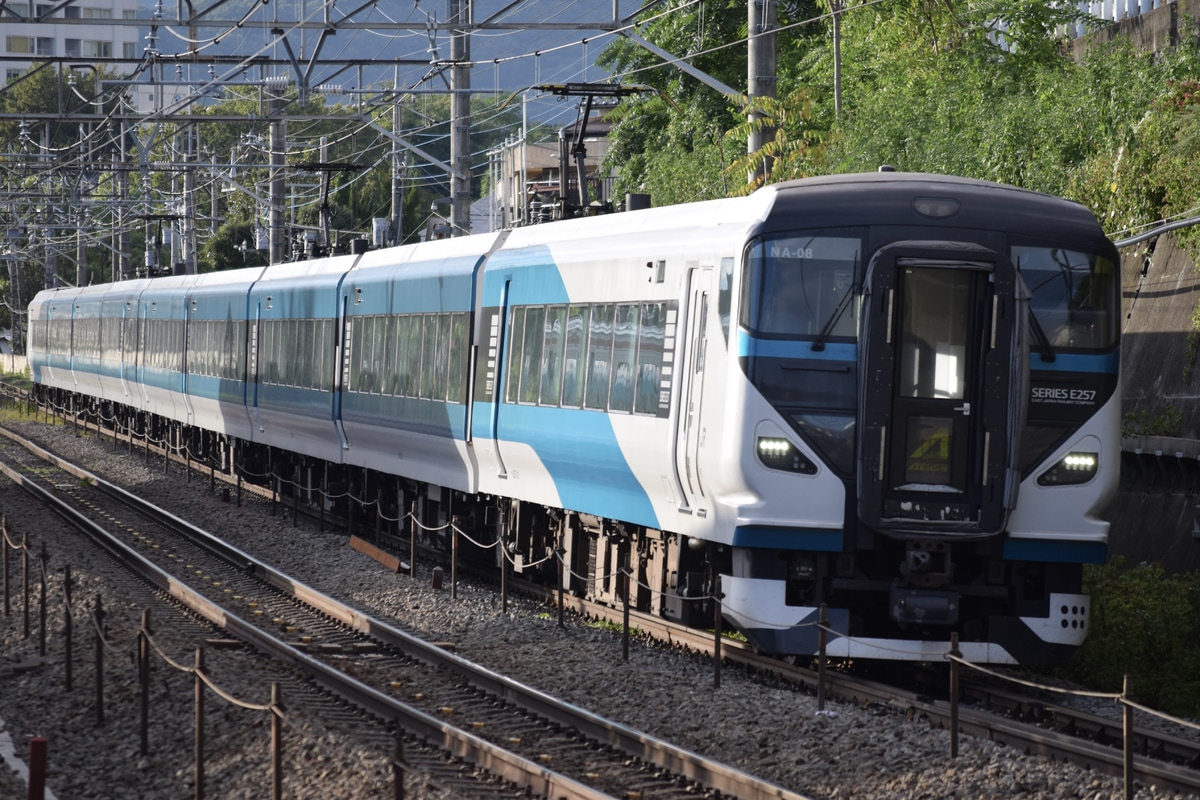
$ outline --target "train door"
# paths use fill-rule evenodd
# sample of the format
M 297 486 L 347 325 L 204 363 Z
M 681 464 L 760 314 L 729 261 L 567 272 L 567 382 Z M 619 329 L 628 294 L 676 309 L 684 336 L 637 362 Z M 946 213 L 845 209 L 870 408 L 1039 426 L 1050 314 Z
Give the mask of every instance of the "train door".
M 130 397 L 130 373 L 136 369 L 136 316 L 131 316 L 132 301 L 126 301 L 121 305 L 120 327 L 120 364 L 119 371 L 122 396 L 126 398 Z
M 259 376 L 260 348 L 261 344 L 260 335 L 262 324 L 262 308 L 260 300 L 254 307 L 253 317 L 250 321 L 248 329 L 248 361 L 247 380 L 249 391 L 249 401 L 252 417 L 252 424 L 261 432 L 266 430 L 259 411 L 259 391 L 260 383 Z
M 339 281 L 339 292 L 340 302 L 334 322 L 335 328 L 335 351 L 333 374 L 333 382 L 331 387 L 333 407 L 332 413 L 343 450 L 349 449 L 350 445 L 344 426 L 342 413 L 343 393 L 348 385 L 351 368 L 350 344 L 353 333 L 353 322 L 348 313 L 349 299 L 342 291 L 341 286 L 345 279 L 344 275 Z
M 699 452 L 703 443 L 704 429 L 701 422 L 704 394 L 704 376 L 706 365 L 706 331 L 710 309 L 710 286 L 712 269 L 708 267 L 690 269 L 687 273 L 682 326 L 686 332 L 680 368 L 680 390 L 675 411 L 674 446 L 676 479 L 681 493 L 683 509 L 703 514 L 707 507 L 699 462 Z
M 149 396 L 146 379 L 147 363 L 149 356 L 149 340 L 150 328 L 149 303 L 139 301 L 137 310 L 138 342 L 138 357 L 136 361 L 135 371 L 138 400 L 142 410 L 147 410 L 149 406 Z
M 191 353 L 193 329 L 193 313 L 195 309 L 195 301 L 190 297 L 185 297 L 184 310 L 183 353 L 184 357 L 183 362 L 182 388 L 181 392 L 186 412 L 186 422 L 190 425 L 194 423 L 195 415 L 190 396 L 191 387 L 192 357 Z
M 499 428 L 501 403 L 506 390 L 505 377 L 509 370 L 504 357 L 517 358 L 514 354 L 504 352 L 511 346 L 507 340 L 512 333 L 509 316 L 510 306 L 511 276 L 504 276 L 501 290 L 499 309 L 490 319 L 490 328 L 484 333 L 489 343 L 489 352 L 494 360 L 494 384 L 489 411 L 490 434 L 496 462 L 497 476 L 501 478 L 508 478 L 504 460 L 501 453 Z
M 918 521 L 922 530 L 939 527 L 952 532 L 996 533 L 1003 528 L 1009 504 L 1008 486 L 1015 459 L 1013 409 L 1025 401 L 1018 367 L 1026 358 L 1018 346 L 1022 322 L 1014 312 L 1016 288 L 1010 265 L 989 251 L 953 245 L 954 255 L 922 243 L 909 248 L 896 244 L 877 255 L 868 269 L 869 307 L 863 318 L 862 374 L 865 378 L 860 424 L 860 518 L 872 528 L 901 531 Z

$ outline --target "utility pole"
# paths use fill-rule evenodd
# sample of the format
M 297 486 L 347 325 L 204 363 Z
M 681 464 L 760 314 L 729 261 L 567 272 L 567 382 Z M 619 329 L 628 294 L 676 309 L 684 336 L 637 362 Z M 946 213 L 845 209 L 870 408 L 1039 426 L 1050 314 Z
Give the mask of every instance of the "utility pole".
M 471 173 L 470 153 L 470 68 L 466 63 L 470 58 L 470 44 L 469 33 L 463 26 L 470 24 L 471 0 L 447 0 L 448 20 L 451 27 L 451 57 L 450 78 L 451 100 L 451 163 L 457 172 L 450 176 L 451 221 L 452 237 L 470 234 Z
M 391 203 L 392 215 L 389 234 L 391 240 L 387 243 L 393 246 L 400 244 L 403 236 L 403 184 L 402 173 L 404 169 L 400 145 L 396 139 L 392 143 L 391 165 L 392 169 L 391 182 Z M 393 105 L 392 126 L 392 132 L 398 138 L 402 132 L 402 108 L 398 91 Z M 398 76 L 395 83 L 398 90 Z
M 749 19 L 747 94 L 751 101 L 759 97 L 776 97 L 776 70 L 777 66 L 775 44 L 776 10 L 775 0 L 749 0 L 748 7 Z M 755 129 L 754 123 L 762 118 L 761 114 L 751 111 L 747 114 L 751 127 L 747 152 L 753 154 L 774 139 L 774 130 L 770 128 Z M 771 159 L 764 158 L 749 173 L 748 182 L 753 183 L 758 180 L 766 181 L 771 169 Z
M 213 178 L 211 185 L 210 198 L 210 233 L 214 235 L 217 233 L 220 224 L 220 220 L 219 216 L 220 212 L 219 204 L 220 190 L 220 185 L 215 177 L 217 174 L 217 162 L 216 155 L 212 154 L 210 160 L 210 174 Z
M 115 250 L 112 274 L 112 281 L 121 281 L 131 279 L 130 266 L 129 215 L 128 211 L 129 195 L 128 170 L 126 146 L 126 131 L 124 122 L 119 122 L 120 129 L 118 151 L 113 153 L 113 169 L 117 183 L 116 216 L 116 229 L 114 233 L 114 246 Z
M 55 288 L 59 287 L 58 262 L 58 254 L 53 239 L 57 234 L 56 228 L 57 222 L 55 213 L 47 203 L 47 224 L 44 230 L 44 244 L 45 284 L 46 288 Z
M 269 124 L 270 179 L 269 204 L 269 247 L 271 264 L 277 264 L 285 261 L 286 245 L 284 211 L 285 202 L 286 130 L 286 120 L 274 119 Z M 271 98 L 269 102 L 273 113 L 280 112 L 287 101 L 281 99 Z
M 183 208 L 181 224 L 181 253 L 184 274 L 192 275 L 197 273 L 197 234 L 195 221 L 197 204 L 195 196 L 196 184 L 195 163 L 198 157 L 198 130 L 194 124 L 188 124 L 185 130 L 183 161 L 184 165 L 182 204 Z
M 87 250 L 87 242 L 85 235 L 87 224 L 86 210 L 83 200 L 82 189 L 76 196 L 79 204 L 75 207 L 76 215 L 76 286 L 83 287 L 88 285 Z

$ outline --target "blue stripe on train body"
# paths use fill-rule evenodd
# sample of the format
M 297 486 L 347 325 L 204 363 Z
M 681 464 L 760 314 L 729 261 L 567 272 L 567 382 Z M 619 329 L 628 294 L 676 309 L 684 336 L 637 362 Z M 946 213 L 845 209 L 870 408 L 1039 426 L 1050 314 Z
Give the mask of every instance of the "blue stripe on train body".
M 256 382 L 249 388 L 247 404 L 265 411 L 294 415 L 330 422 L 334 419 L 332 391 L 275 384 L 263 381 L 264 365 L 270 354 L 265 352 L 263 326 L 272 322 L 295 320 L 329 320 L 338 318 L 337 290 L 346 273 L 355 261 L 353 256 L 343 256 L 324 260 L 276 265 L 268 269 L 250 289 L 248 303 L 249 323 L 259 323 L 258 337 L 259 345 Z
M 618 442 L 608 413 L 598 411 L 505 404 L 500 415 L 501 442 L 520 442 L 530 447 L 553 480 L 563 508 L 654 528 L 661 527 L 646 491 L 633 474 Z
M 856 343 L 826 343 L 822 350 L 814 350 L 812 340 L 774 340 L 757 338 L 742 328 L 737 334 L 738 357 L 743 358 L 752 358 L 756 357 L 855 362 L 858 356 L 858 347 Z
M 754 337 L 744 330 L 739 330 L 737 340 L 739 357 L 766 357 L 840 361 L 857 361 L 858 348 L 856 343 L 825 343 L 823 350 L 812 350 L 812 341 L 798 340 L 768 340 Z M 1042 361 L 1035 354 L 1031 361 L 1031 372 L 1066 372 L 1115 374 L 1119 367 L 1119 348 L 1105 354 L 1056 353 L 1053 361 Z
M 357 269 L 348 274 L 341 291 L 347 319 L 353 321 L 372 316 L 429 313 L 470 313 L 473 308 L 475 273 L 483 258 L 483 252 Z M 466 439 L 466 396 L 459 401 L 354 392 L 343 387 L 341 417 L 345 420 L 462 441 Z M 465 369 L 472 368 L 464 355 Z M 469 344 L 465 339 L 459 344 L 465 348 Z
M 1120 351 L 1119 346 L 1108 353 L 1100 354 L 1070 353 L 1055 353 L 1053 361 L 1044 361 L 1036 353 L 1031 356 L 1030 363 L 1030 373 L 1045 372 L 1066 372 L 1110 374 L 1114 375 L 1118 373 L 1120 360 Z
M 475 402 L 473 432 L 475 437 L 523 444 L 531 448 L 552 479 L 562 508 L 656 528 L 660 525 L 646 490 L 634 476 L 616 437 L 609 414 L 598 410 L 542 407 L 504 402 L 507 359 L 511 357 L 511 343 L 506 341 L 493 401 L 499 404 L 495 431 L 492 427 L 492 404 Z M 549 247 L 533 246 L 500 251 L 489 258 L 483 270 L 482 307 L 564 304 L 572 302 Z M 613 296 L 611 301 L 633 299 Z
M 245 375 L 249 349 L 247 345 L 249 309 L 249 293 L 255 281 L 262 275 L 265 268 L 259 267 L 202 275 L 186 295 L 190 306 L 189 317 L 191 321 L 211 321 L 237 323 L 241 324 L 242 375 Z M 245 406 L 247 387 L 246 380 L 190 374 L 188 380 L 188 393 L 193 396 L 217 400 L 225 406 Z

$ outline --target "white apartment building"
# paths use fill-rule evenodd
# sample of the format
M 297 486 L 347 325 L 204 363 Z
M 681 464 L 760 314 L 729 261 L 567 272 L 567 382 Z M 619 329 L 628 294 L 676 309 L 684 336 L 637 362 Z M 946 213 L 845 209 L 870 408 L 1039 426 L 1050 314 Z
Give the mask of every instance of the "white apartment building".
M 22 21 L 14 15 L 30 20 L 46 14 L 58 4 L 18 0 L 6 4 L 9 12 L 0 16 L 0 45 L 2 49 L 5 85 L 22 74 L 35 61 L 47 58 L 79 59 L 82 64 L 114 59 L 135 60 L 141 57 L 143 28 L 129 22 L 138 18 L 138 0 L 86 0 L 60 8 L 43 21 Z M 129 72 L 126 66 L 115 68 L 118 73 Z

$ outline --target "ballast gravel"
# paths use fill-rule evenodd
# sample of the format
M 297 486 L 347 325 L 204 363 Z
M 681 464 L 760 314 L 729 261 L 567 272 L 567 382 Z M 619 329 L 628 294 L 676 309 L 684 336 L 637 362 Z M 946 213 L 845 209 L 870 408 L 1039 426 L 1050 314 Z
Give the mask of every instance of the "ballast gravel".
M 570 618 L 561 629 L 554 610 L 511 597 L 505 614 L 495 589 L 460 584 L 454 601 L 447 586 L 435 590 L 428 566 L 415 577 L 393 573 L 349 547 L 344 534 L 317 531 L 317 524 L 270 512 L 269 503 L 246 500 L 241 508 L 211 492 L 207 476 L 186 481 L 180 464 L 164 474 L 161 458 L 147 463 L 93 435 L 74 436 L 70 428 L 9 421 L 6 426 L 230 541 L 300 580 L 432 641 L 449 643 L 461 655 L 589 710 L 732 765 L 808 797 L 895 800 L 926 798 L 1082 798 L 1098 800 L 1121 797 L 1122 781 L 969 737 L 961 737 L 958 759 L 949 758 L 949 734 L 899 710 L 829 703 L 819 715 L 814 696 L 732 668 L 723 671 L 720 689 L 714 689 L 712 663 L 705 657 L 635 640 L 624 662 L 619 634 Z M 6 735 L 16 758 L 26 761 L 33 736 L 47 739 L 50 768 L 48 788 L 59 800 L 186 798 L 194 796 L 192 680 L 186 674 L 157 671 L 150 754 L 140 755 L 131 633 L 137 631 L 143 598 L 82 556 L 74 535 L 55 520 L 47 520 L 6 481 L 0 499 L 9 535 L 27 533 L 36 547 L 47 546 L 51 589 L 70 563 L 77 598 L 103 597 L 111 649 L 105 669 L 105 723 L 97 725 L 91 664 L 94 634 L 78 622 L 74 689 L 66 692 L 60 622 L 48 634 L 47 657 L 39 657 L 37 628 L 25 639 L 19 599 L 20 568 L 10 564 L 14 611 L 0 620 L 0 798 L 25 798 L 26 788 L 4 757 Z M 341 800 L 394 797 L 387 741 L 357 741 L 353 719 L 330 730 L 326 715 L 301 702 L 285 719 L 284 797 Z M 205 796 L 216 798 L 269 798 L 269 721 L 262 712 L 207 703 Z M 237 651 L 219 656 L 221 688 L 255 703 L 268 699 L 252 655 Z M 409 776 L 407 797 L 434 800 L 463 796 L 434 779 Z M 1135 796 L 1141 800 L 1176 796 L 1141 785 Z

